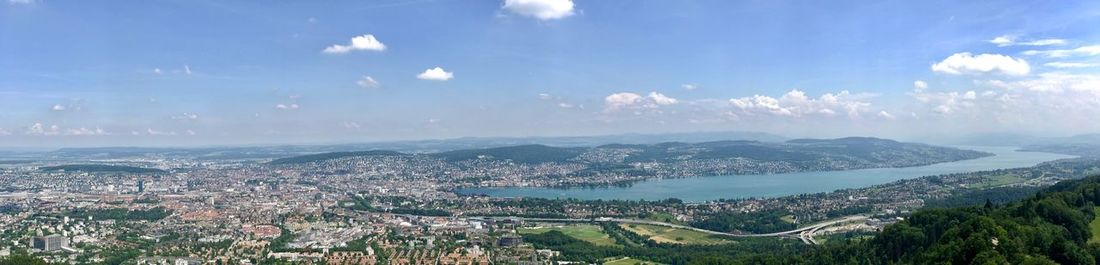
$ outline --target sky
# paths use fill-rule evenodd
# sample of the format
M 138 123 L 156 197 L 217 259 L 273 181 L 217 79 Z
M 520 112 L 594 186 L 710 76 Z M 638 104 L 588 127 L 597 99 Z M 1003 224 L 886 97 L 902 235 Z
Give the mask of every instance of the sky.
M 486 0 L 284 1 L 109 1 L 7 0 L 0 4 L 0 147 L 128 146 L 180 146 L 337 143 L 469 137 L 563 136 L 708 131 L 760 131 L 795 137 L 871 136 L 903 139 L 934 135 L 1007 132 L 1057 136 L 1100 132 L 1100 20 L 1100 1 L 840 1 Z

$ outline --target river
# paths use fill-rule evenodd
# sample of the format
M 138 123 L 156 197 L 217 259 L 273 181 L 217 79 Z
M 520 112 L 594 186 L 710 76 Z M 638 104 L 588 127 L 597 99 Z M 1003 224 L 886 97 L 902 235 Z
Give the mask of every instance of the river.
M 461 189 L 456 192 L 463 194 L 484 194 L 496 197 L 529 197 L 552 198 L 651 200 L 677 198 L 687 201 L 696 202 L 726 198 L 773 197 L 810 193 L 828 192 L 840 189 L 865 187 L 900 180 L 925 176 L 1034 166 L 1043 162 L 1074 157 L 1066 155 L 1037 152 L 1022 152 L 1013 147 L 959 147 L 961 148 L 988 152 L 996 155 L 976 159 L 942 163 L 924 166 L 897 168 L 883 168 L 837 171 L 806 172 L 762 175 L 737 175 L 656 179 L 638 182 L 628 187 L 571 188 L 521 187 L 493 187 Z

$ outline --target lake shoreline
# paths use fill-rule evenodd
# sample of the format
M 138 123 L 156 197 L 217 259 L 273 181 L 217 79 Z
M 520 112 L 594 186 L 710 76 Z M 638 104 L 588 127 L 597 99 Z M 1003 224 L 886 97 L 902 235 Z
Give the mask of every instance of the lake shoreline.
M 657 200 L 673 198 L 697 202 L 721 199 L 768 198 L 802 194 L 829 192 L 841 189 L 859 188 L 919 177 L 1034 166 L 1042 163 L 1076 156 L 1022 150 L 1018 147 L 968 147 L 961 147 L 995 154 L 979 158 L 912 167 L 890 168 L 878 168 L 832 171 L 814 171 L 773 174 L 656 178 L 633 182 L 628 185 L 611 185 L 567 187 L 484 187 L 455 189 L 451 192 L 464 195 L 485 195 L 505 198 L 520 197 L 585 199 Z

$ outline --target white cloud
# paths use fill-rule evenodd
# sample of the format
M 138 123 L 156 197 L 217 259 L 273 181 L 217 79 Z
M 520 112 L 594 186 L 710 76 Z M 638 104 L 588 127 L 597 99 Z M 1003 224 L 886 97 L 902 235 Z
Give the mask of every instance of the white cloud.
M 926 89 L 928 86 L 929 85 L 925 82 L 921 80 L 916 80 L 915 82 L 914 80 L 913 87 L 916 89 Z
M 1044 73 L 1039 75 L 1039 78 L 1009 82 L 999 81 L 991 81 L 990 84 L 1001 88 L 1016 90 L 1025 90 L 1039 92 L 1048 92 L 1061 94 L 1065 92 L 1084 92 L 1090 96 L 1100 107 L 1100 75 L 1077 74 L 1055 73 Z
M 989 73 L 998 72 L 1009 75 L 1027 75 L 1030 71 L 1030 67 L 1026 61 L 1008 56 L 996 54 L 982 54 L 975 56 L 970 53 L 963 52 L 951 55 L 942 61 L 931 66 L 932 71 L 937 72 L 951 74 L 984 73 Z
M 188 75 L 191 75 L 192 73 L 192 71 L 190 67 L 188 66 L 190 65 L 184 65 L 184 73 Z
M 362 76 L 362 78 L 356 82 L 357 85 L 364 88 L 375 88 L 380 87 L 380 83 L 378 82 L 370 76 Z
M 276 104 L 274 107 L 277 109 L 286 110 L 290 110 L 299 109 L 300 107 L 298 104 L 294 103 L 289 104 L 285 104 L 279 103 L 281 104 Z
M 616 93 L 606 96 L 604 100 L 605 107 L 605 111 L 614 111 L 622 109 L 633 109 L 637 110 L 646 109 L 656 109 L 662 106 L 672 105 L 680 102 L 679 100 L 654 91 L 643 97 L 637 93 L 625 92 Z
M 558 106 L 562 108 L 573 108 L 574 106 L 573 104 L 565 103 L 559 103 Z
M 196 135 L 196 132 L 190 129 L 188 129 L 184 131 L 185 134 L 190 135 Z
M 161 131 L 150 128 L 147 128 L 146 132 L 148 135 L 161 136 L 173 136 L 178 134 L 174 131 Z
M 623 108 L 634 105 L 640 103 L 643 99 L 643 97 L 637 94 L 628 92 L 622 92 L 609 95 L 605 98 L 605 105 L 608 110 L 615 110 Z
M 698 88 L 698 85 L 696 84 L 682 84 L 681 87 L 682 88 L 686 90 L 694 90 Z
M 1015 37 L 1013 36 L 1007 35 L 1003 35 L 1001 36 L 995 37 L 995 38 L 989 41 L 989 42 L 998 46 L 1008 46 L 1015 42 Z
M 572 0 L 505 0 L 502 8 L 513 13 L 525 16 L 534 17 L 543 20 L 549 20 L 565 18 L 574 14 L 574 4 Z
M 884 110 L 883 110 L 878 113 L 878 117 L 891 120 L 896 119 L 896 117 L 888 112 Z
M 36 1 L 34 0 L 8 0 L 8 3 L 12 5 L 31 4 L 32 4 Z
M 2 136 L 11 135 L 12 133 L 3 128 L 0 128 L 0 136 Z
M 29 127 L 26 134 L 35 135 L 56 135 L 60 133 L 60 129 L 58 125 L 52 125 L 47 127 L 41 123 L 35 123 Z
M 347 129 L 360 129 L 362 126 L 359 124 L 355 122 L 346 121 L 341 123 L 342 126 Z
M 539 94 L 538 95 L 539 99 L 544 100 L 548 100 L 552 99 L 552 96 L 550 94 L 546 93 L 541 93 Z
M 163 71 L 159 68 L 154 68 L 153 71 L 153 73 L 158 74 L 158 75 L 163 73 Z
M 1017 41 L 1015 36 L 1006 35 L 1002 35 L 995 38 L 989 41 L 991 43 L 996 45 L 1000 47 L 1012 46 L 1016 45 L 1023 46 L 1044 46 L 1059 45 L 1063 45 L 1067 43 L 1067 41 L 1063 39 L 1042 39 L 1020 42 Z
M 443 81 L 453 79 L 454 76 L 452 72 L 446 72 L 443 68 L 439 67 L 431 68 L 417 75 L 418 79 L 426 80 Z
M 980 80 L 974 82 L 975 90 L 957 91 L 923 91 L 915 90 L 910 94 L 919 104 L 912 111 L 922 114 L 923 121 L 940 126 L 955 127 L 959 129 L 978 128 L 985 130 L 1033 128 L 1041 128 L 1048 131 L 1064 131 L 1087 132 L 1100 130 L 1100 124 L 1094 123 L 1095 117 L 1100 116 L 1100 74 L 1079 74 L 1048 72 L 1021 78 L 1014 78 L 1007 80 Z
M 173 116 L 172 115 L 172 119 L 177 120 L 197 120 L 199 117 L 199 115 L 194 113 L 188 113 L 186 112 L 179 115 Z
M 648 98 L 652 100 L 655 103 L 659 105 L 668 105 L 675 104 L 679 101 L 677 99 L 666 96 L 663 94 L 656 92 L 651 92 L 648 96 Z
M 60 104 L 56 104 L 51 107 L 51 110 L 56 111 L 64 111 L 68 108 L 65 106 Z
M 348 45 L 341 45 L 337 44 L 328 47 L 323 50 L 324 53 L 335 54 L 342 54 L 357 50 L 378 51 L 382 51 L 386 49 L 386 46 L 375 38 L 376 37 L 371 34 L 364 35 L 353 37 Z
M 1056 68 L 1087 68 L 1100 66 L 1100 64 L 1093 63 L 1071 62 L 1050 62 L 1043 65 L 1046 66 Z
M 71 128 L 66 130 L 66 135 L 81 136 L 107 135 L 109 135 L 109 133 L 102 129 L 98 127 L 91 129 L 83 127 L 78 128 Z
M 760 95 L 755 95 L 751 97 L 733 98 L 729 100 L 729 104 L 735 108 L 733 113 L 740 117 L 766 115 L 793 117 L 816 116 L 833 116 L 839 111 L 846 113 L 848 117 L 855 118 L 860 117 L 862 113 L 870 111 L 871 103 L 862 100 L 867 95 L 854 95 L 847 91 L 842 91 L 836 94 L 827 93 L 815 99 L 806 96 L 804 92 L 799 90 L 792 90 L 779 98 Z
M 1092 45 L 1090 46 L 1084 46 L 1073 49 L 1040 50 L 1031 50 L 1023 52 L 1023 54 L 1028 55 L 1038 55 L 1050 58 L 1062 58 L 1076 56 L 1095 56 L 1100 55 L 1100 45 Z

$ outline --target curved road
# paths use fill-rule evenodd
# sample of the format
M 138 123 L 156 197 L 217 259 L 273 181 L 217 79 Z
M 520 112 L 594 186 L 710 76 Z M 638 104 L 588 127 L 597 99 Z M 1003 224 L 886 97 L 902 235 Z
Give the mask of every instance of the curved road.
M 808 244 L 813 244 L 816 242 L 810 236 L 819 229 L 840 223 L 867 219 L 867 216 L 859 215 L 855 215 L 837 219 L 818 223 L 808 226 L 786 231 L 760 234 L 739 234 L 709 230 L 693 227 L 649 220 L 626 219 L 616 218 L 604 218 L 586 219 L 564 218 L 534 218 L 512 217 L 489 217 L 477 216 L 467 217 L 468 219 L 497 220 L 510 219 L 528 221 L 557 222 L 608 222 L 627 223 L 642 224 L 664 226 L 674 228 L 685 229 L 709 234 L 736 237 L 770 237 L 788 235 L 797 233 Z
M 716 231 L 681 225 L 649 220 L 628 219 L 616 218 L 591 218 L 587 219 L 575 218 L 531 218 L 512 216 L 477 216 L 455 217 L 444 217 L 447 218 L 461 218 L 481 220 L 485 221 L 494 220 L 514 220 L 544 222 L 609 222 L 639 224 L 654 225 L 695 231 L 709 234 L 736 237 L 773 237 L 797 234 L 802 241 L 807 244 L 818 244 L 813 238 L 814 233 L 825 227 L 841 223 L 868 219 L 868 216 L 860 215 L 854 215 L 818 223 L 792 230 L 771 233 L 757 234 L 739 234 Z M 388 214 L 410 218 L 439 218 L 435 216 L 422 216 L 403 214 L 398 214 L 388 213 Z

